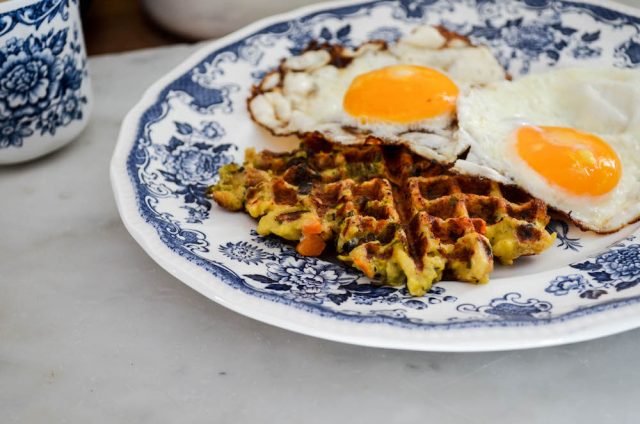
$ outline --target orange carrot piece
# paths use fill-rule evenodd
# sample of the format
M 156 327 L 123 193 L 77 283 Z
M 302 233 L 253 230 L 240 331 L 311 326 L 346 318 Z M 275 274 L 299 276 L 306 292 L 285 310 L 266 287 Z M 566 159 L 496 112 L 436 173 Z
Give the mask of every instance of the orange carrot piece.
M 320 255 L 323 251 L 326 245 L 322 237 L 316 234 L 311 234 L 309 235 L 305 235 L 298 244 L 296 250 L 297 248 L 298 253 L 304 256 L 316 256 Z
M 364 261 L 360 258 L 356 258 L 354 261 L 355 266 L 363 272 L 367 277 L 372 278 L 374 277 L 374 274 L 369 263 Z
M 311 235 L 320 234 L 323 230 L 321 221 L 319 220 L 315 220 L 307 222 L 303 225 L 302 229 L 302 233 L 305 235 Z

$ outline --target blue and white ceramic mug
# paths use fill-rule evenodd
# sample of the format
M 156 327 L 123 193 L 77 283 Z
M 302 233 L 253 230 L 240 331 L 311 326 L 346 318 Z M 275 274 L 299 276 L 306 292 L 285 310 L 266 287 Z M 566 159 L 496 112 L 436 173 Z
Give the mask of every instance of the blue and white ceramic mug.
M 89 118 L 92 101 L 86 54 L 79 12 L 79 0 L 0 0 L 0 164 L 18 163 L 38 157 L 53 151 L 72 141 L 85 127 Z

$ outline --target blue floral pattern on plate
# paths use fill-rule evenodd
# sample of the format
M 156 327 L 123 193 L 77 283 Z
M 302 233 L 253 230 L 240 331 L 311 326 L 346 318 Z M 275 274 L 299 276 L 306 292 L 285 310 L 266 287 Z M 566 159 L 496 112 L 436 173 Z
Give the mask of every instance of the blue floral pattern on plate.
M 348 301 L 358 305 L 390 304 L 399 304 L 412 309 L 423 309 L 441 302 L 453 302 L 457 300 L 454 296 L 446 295 L 445 287 L 435 287 L 421 299 L 412 298 L 404 287 L 400 288 L 375 285 L 368 281 L 361 275 L 341 265 L 315 258 L 302 257 L 289 245 L 273 237 L 263 237 L 253 232 L 252 243 L 244 241 L 233 243 L 229 242 L 219 246 L 219 251 L 232 260 L 250 265 L 262 265 L 266 267 L 266 274 L 245 274 L 244 276 L 260 284 L 260 289 L 266 292 L 282 293 L 283 296 L 319 305 L 326 304 L 338 306 Z
M 609 293 L 608 290 L 613 289 L 618 292 L 636 287 L 640 282 L 640 244 L 631 244 L 614 248 L 590 260 L 569 265 L 579 271 L 585 271 L 586 275 L 577 273 L 555 277 L 545 290 L 557 296 L 563 296 L 576 291 L 581 298 L 592 299 L 597 299 Z
M 457 311 L 465 312 L 480 313 L 502 319 L 522 321 L 523 320 L 534 320 L 543 316 L 548 317 L 552 307 L 551 303 L 533 298 L 521 301 L 521 294 L 513 292 L 504 295 L 503 297 L 492 299 L 489 304 L 478 306 L 471 304 L 462 304 L 457 307 Z
M 300 51 L 312 39 L 355 45 L 371 37 L 392 41 L 418 23 L 441 24 L 490 47 L 513 76 L 574 62 L 588 63 L 608 60 L 615 66 L 638 66 L 636 42 L 640 32 L 640 18 L 586 3 L 563 1 L 382 0 L 321 10 L 270 23 L 241 38 L 211 50 L 193 66 L 162 88 L 154 102 L 138 114 L 135 138 L 120 139 L 127 147 L 126 169 L 137 198 L 137 215 L 154 228 L 164 247 L 235 290 L 269 304 L 281 305 L 328 319 L 354 323 L 381 324 L 410 329 L 471 329 L 495 327 L 545 326 L 639 302 L 640 291 L 627 277 L 637 271 L 638 249 L 633 247 L 633 238 L 621 242 L 614 236 L 599 238 L 582 232 L 562 221 L 553 221 L 549 227 L 559 235 L 554 251 L 540 257 L 539 262 L 548 264 L 546 269 L 526 268 L 536 261 L 525 261 L 506 278 L 499 278 L 484 288 L 458 283 L 438 284 L 423 298 L 411 298 L 404 288 L 379 286 L 344 265 L 320 258 L 301 258 L 287 242 L 255 234 L 255 223 L 245 216 L 222 211 L 202 195 L 206 186 L 216 180 L 216 172 L 222 164 L 242 159 L 242 147 L 265 147 L 265 137 L 246 116 L 246 96 L 250 85 L 276 66 L 281 57 Z M 630 295 L 601 302 L 597 293 L 582 295 L 589 290 L 608 290 L 614 288 Z M 593 251 L 603 252 L 594 259 L 585 259 Z M 267 141 L 284 149 L 285 144 Z
M 228 153 L 237 147 L 227 143 L 217 143 L 224 135 L 224 131 L 220 125 L 214 121 L 202 122 L 199 128 L 195 128 L 187 123 L 175 122 L 176 132 L 167 145 L 155 145 L 157 157 L 163 162 L 164 169 L 159 171 L 163 176 L 166 182 L 173 184 L 173 193 L 183 199 L 184 205 L 181 207 L 188 211 L 189 216 L 185 222 L 192 223 L 201 223 L 208 218 L 211 202 L 206 198 L 205 193 L 208 186 L 215 183 L 220 167 L 232 161 Z
M 87 75 L 86 60 L 82 53 L 79 29 L 72 30 L 66 28 L 56 31 L 52 30 L 42 35 L 30 35 L 24 39 L 10 38 L 0 49 L 0 148 L 21 147 L 25 139 L 35 133 L 54 135 L 58 129 L 83 118 L 83 107 L 88 101 L 81 89 L 83 78 Z M 68 8 L 71 1 L 76 4 L 78 0 L 60 0 L 56 1 L 38 2 L 32 5 L 2 16 L 0 27 L 0 35 L 6 34 L 18 24 L 38 27 L 44 22 L 59 17 L 64 21 L 68 20 Z
M 571 237 L 569 233 L 570 227 L 568 223 L 562 220 L 552 219 L 547 226 L 547 230 L 552 233 L 556 232 L 557 246 L 565 250 L 569 250 L 578 251 L 583 247 L 578 237 Z

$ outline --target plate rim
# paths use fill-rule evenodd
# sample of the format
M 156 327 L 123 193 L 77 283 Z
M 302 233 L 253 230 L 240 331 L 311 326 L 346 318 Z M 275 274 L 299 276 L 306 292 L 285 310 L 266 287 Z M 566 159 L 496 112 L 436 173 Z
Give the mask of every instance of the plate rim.
M 179 255 L 162 242 L 156 230 L 139 214 L 137 196 L 126 166 L 128 157 L 136 141 L 140 120 L 145 111 L 157 101 L 159 96 L 168 85 L 189 71 L 216 50 L 242 40 L 263 28 L 273 24 L 329 9 L 347 6 L 373 4 L 379 1 L 357 1 L 342 0 L 314 4 L 265 18 L 248 25 L 221 38 L 206 43 L 147 88 L 139 99 L 126 115 L 122 123 L 110 165 L 110 179 L 119 215 L 128 231 L 145 252 L 159 265 L 177 279 L 211 300 L 240 314 L 259 321 L 295 332 L 339 342 L 374 347 L 411 350 L 459 352 L 492 351 L 541 347 L 578 342 L 614 334 L 640 327 L 640 295 L 617 301 L 618 305 L 627 300 L 635 300 L 629 304 L 562 321 L 526 327 L 484 327 L 472 329 L 473 337 L 461 344 L 459 337 L 468 329 L 451 329 L 447 330 L 427 328 L 423 331 L 373 323 L 357 323 L 319 316 L 306 311 L 275 302 L 267 302 L 267 311 L 246 307 L 253 303 L 265 306 L 265 301 L 236 289 Z M 353 335 L 349 330 L 353 325 L 414 335 L 419 331 L 421 337 L 385 339 L 379 335 L 363 334 Z M 633 16 L 640 17 L 640 10 L 614 1 L 606 0 L 579 0 L 578 3 L 600 6 Z M 528 333 L 537 333 L 524 340 L 521 334 L 523 329 Z M 504 337 L 505 333 L 512 333 L 515 329 L 520 335 Z M 299 321 L 289 318 L 293 314 L 305 318 Z M 486 337 L 498 330 L 502 337 Z M 456 332 L 458 337 L 449 338 L 451 331 Z M 242 299 L 241 305 L 236 304 L 238 296 Z M 383 335 L 389 331 L 378 332 Z

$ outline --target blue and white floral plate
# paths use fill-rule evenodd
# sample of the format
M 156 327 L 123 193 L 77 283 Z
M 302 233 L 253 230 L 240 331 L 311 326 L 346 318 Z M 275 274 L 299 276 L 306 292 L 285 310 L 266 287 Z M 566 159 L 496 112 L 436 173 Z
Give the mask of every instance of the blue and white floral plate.
M 596 236 L 559 221 L 550 225 L 558 234 L 557 245 L 539 257 L 522 259 L 516 266 L 497 268 L 489 285 L 477 286 L 454 282 L 439 283 L 423 298 L 411 298 L 404 289 L 374 286 L 350 268 L 321 259 L 299 257 L 289 245 L 255 234 L 255 222 L 244 214 L 224 211 L 204 197 L 205 188 L 216 181 L 219 167 L 231 161 L 241 161 L 246 146 L 279 150 L 295 147 L 296 139 L 275 139 L 252 123 L 245 108 L 249 88 L 285 56 L 299 52 L 312 38 L 352 45 L 375 37 L 393 41 L 419 23 L 440 24 L 491 47 L 504 66 L 515 76 L 565 65 L 636 67 L 640 65 L 640 13 L 632 8 L 597 1 L 517 0 L 381 0 L 362 3 L 329 3 L 306 8 L 287 14 L 266 19 L 210 44 L 150 88 L 124 122 L 111 167 L 112 182 L 121 216 L 134 238 L 166 270 L 210 299 L 249 317 L 312 336 L 361 345 L 418 350 L 467 351 L 512 349 L 560 344 L 595 338 L 640 326 L 640 232 L 637 224 L 610 236 Z

